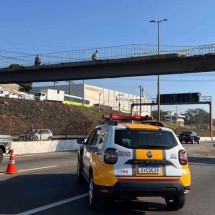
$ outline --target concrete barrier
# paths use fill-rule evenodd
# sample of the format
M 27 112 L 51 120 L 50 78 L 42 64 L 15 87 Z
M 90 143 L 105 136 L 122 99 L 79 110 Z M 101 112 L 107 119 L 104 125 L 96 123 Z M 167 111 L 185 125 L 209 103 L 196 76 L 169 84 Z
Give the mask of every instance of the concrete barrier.
M 40 153 L 55 152 L 60 151 L 77 150 L 80 148 L 80 144 L 77 144 L 77 140 L 54 140 L 50 141 L 37 141 L 19 142 L 13 142 L 12 145 L 13 150 L 14 148 L 15 154 L 29 154 Z
M 215 137 L 200 137 L 200 141 L 211 141 L 215 140 Z
M 42 153 L 62 151 L 77 150 L 80 148 L 80 144 L 77 144 L 77 140 L 73 139 L 71 140 L 62 140 L 42 141 L 38 141 L 18 142 L 13 142 L 12 145 L 13 150 L 14 148 L 15 154 L 27 154 Z M 211 141 L 215 140 L 215 138 L 207 137 L 201 137 L 200 141 Z

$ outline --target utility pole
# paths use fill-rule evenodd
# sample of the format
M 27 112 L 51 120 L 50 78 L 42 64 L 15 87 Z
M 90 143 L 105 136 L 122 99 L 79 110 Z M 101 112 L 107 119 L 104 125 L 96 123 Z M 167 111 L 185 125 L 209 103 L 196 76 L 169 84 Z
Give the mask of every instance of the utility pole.
M 54 81 L 54 90 L 56 90 L 56 81 Z
M 120 99 L 121 101 L 120 97 L 124 95 L 123 93 L 119 93 L 118 95 L 118 99 L 116 95 L 116 101 L 118 101 L 119 113 L 121 109 L 121 103 Z
M 83 93 L 82 106 L 84 106 L 85 94 L 85 81 L 83 79 Z
M 140 87 L 140 116 L 142 112 L 141 104 L 142 102 L 143 93 L 144 89 L 142 85 L 138 86 Z
M 71 95 L 71 79 L 69 82 L 69 95 Z
M 100 109 L 101 97 L 101 92 L 99 88 L 99 111 L 100 113 Z

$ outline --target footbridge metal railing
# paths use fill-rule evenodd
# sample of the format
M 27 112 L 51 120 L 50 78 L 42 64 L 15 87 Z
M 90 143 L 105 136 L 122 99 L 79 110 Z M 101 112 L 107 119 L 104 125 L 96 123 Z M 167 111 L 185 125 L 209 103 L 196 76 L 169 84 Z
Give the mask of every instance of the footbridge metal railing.
M 98 48 L 98 60 L 118 59 L 136 57 L 157 55 L 157 51 L 158 49 L 157 45 L 130 44 L 132 45 L 127 45 L 108 47 Z M 43 65 L 47 65 L 64 63 L 75 62 L 90 61 L 92 55 L 96 49 L 81 49 L 83 50 L 64 51 L 60 52 L 46 53 L 42 54 L 38 53 L 41 59 Z M 160 55 L 165 54 L 176 54 L 188 56 L 200 55 L 211 54 L 215 54 L 215 44 L 208 44 L 210 45 L 192 46 L 174 46 L 160 45 Z M 5 56 L 0 53 L 0 68 L 6 68 L 13 64 L 17 64 L 21 66 L 34 66 L 34 61 L 36 54 L 32 55 L 18 56 L 17 57 Z

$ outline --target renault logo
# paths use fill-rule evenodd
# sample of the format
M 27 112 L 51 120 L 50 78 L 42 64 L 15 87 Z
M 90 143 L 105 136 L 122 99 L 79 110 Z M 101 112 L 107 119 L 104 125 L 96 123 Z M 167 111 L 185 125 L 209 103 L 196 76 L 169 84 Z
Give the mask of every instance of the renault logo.
M 147 154 L 148 158 L 151 158 L 153 155 L 151 151 L 148 151 Z

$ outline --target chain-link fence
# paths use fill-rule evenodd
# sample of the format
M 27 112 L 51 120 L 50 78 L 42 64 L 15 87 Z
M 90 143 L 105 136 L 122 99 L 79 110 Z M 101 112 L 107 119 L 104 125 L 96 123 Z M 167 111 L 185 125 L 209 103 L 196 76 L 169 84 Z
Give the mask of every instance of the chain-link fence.
M 54 123 L 54 121 L 42 119 L 35 119 L 23 117 L 14 117 L 0 116 L 0 122 L 1 120 L 0 129 L 0 134 L 8 134 L 13 135 L 14 139 L 18 139 L 19 136 L 25 132 L 29 132 L 33 129 L 47 129 L 51 130 L 53 134 L 53 138 L 62 139 L 68 138 L 66 139 L 72 138 L 78 136 L 87 136 L 92 129 L 93 126 L 95 126 L 92 122 L 79 120 L 74 120 L 71 122 L 66 121 L 62 120 L 61 122 L 59 119 L 58 123 Z

